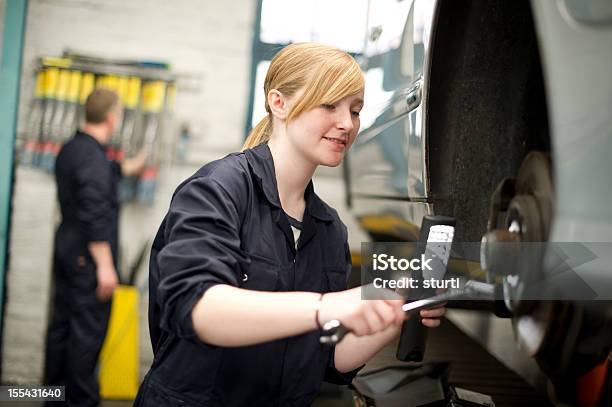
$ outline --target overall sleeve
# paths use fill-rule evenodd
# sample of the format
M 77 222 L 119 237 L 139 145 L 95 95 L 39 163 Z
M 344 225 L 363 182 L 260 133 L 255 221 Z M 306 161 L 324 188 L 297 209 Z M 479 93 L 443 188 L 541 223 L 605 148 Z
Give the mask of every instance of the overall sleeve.
M 239 285 L 242 267 L 248 260 L 242 249 L 239 235 L 241 219 L 236 203 L 241 201 L 239 197 L 231 197 L 219 181 L 209 177 L 199 177 L 185 184 L 174 196 L 166 219 L 165 244 L 157 256 L 159 271 L 159 284 L 157 290 L 157 298 L 160 309 L 160 325 L 162 329 L 173 333 L 180 337 L 195 337 L 191 316 L 192 309 L 207 289 L 217 284 Z
M 87 242 L 110 241 L 112 229 L 112 216 L 110 192 L 112 187 L 111 173 L 108 167 L 108 162 L 98 159 L 100 157 L 90 156 L 83 158 L 76 170 L 76 175 L 77 189 L 76 193 L 77 201 L 77 219 L 78 219 Z
M 335 352 L 336 346 L 333 346 L 330 355 L 324 377 L 324 381 L 339 385 L 346 385 L 350 384 L 356 375 L 365 365 L 363 365 L 351 371 L 343 373 L 338 371 L 335 367 Z M 346 228 L 343 224 L 343 231 L 344 229 L 345 239 L 344 247 L 345 245 L 346 269 L 346 282 L 343 289 L 347 289 L 348 280 L 352 271 L 352 264 L 349 246 L 347 240 L 346 242 L 347 236 Z

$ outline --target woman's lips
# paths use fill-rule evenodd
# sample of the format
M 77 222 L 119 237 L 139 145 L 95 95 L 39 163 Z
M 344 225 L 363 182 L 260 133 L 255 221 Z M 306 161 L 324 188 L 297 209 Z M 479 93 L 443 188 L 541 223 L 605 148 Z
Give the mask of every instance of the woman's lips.
M 337 138 L 323 137 L 323 138 L 334 146 L 337 151 L 344 151 L 346 147 L 346 140 Z

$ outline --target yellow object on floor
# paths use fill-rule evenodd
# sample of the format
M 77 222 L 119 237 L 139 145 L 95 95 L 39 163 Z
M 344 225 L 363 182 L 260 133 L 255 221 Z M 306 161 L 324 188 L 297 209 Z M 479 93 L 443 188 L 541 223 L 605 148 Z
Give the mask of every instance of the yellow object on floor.
M 119 286 L 114 293 L 111 314 L 107 333 L 99 359 L 99 380 L 101 397 L 108 399 L 134 399 L 137 393 L 139 384 L 139 374 L 138 369 L 139 365 L 138 328 L 139 319 L 138 314 L 138 291 L 136 287 L 130 286 Z

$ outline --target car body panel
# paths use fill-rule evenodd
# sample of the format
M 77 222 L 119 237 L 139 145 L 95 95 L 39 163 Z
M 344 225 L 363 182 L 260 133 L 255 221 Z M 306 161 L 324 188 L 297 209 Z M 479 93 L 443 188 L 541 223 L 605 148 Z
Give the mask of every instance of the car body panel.
M 553 149 L 556 212 L 551 239 L 558 241 L 610 241 L 612 233 L 612 188 L 610 175 L 612 171 L 612 23 L 592 25 L 584 24 L 568 13 L 566 1 L 531 1 L 541 53 L 547 97 Z M 586 7 L 598 1 L 588 1 L 582 5 Z
M 531 9 L 538 42 L 544 80 L 555 189 L 555 210 L 550 241 L 610 242 L 612 232 L 612 124 L 612 2 L 601 0 L 531 0 Z M 427 147 L 426 120 L 430 120 L 427 109 L 428 70 L 433 32 L 444 29 L 435 24 L 440 3 L 446 0 L 420 2 L 404 0 L 402 8 L 395 9 L 391 20 L 403 20 L 402 41 L 391 42 L 388 35 L 386 44 L 377 44 L 385 32 L 385 26 L 380 34 L 376 17 L 370 20 L 369 33 L 375 32 L 368 39 L 363 67 L 366 74 L 366 105 L 363 112 L 362 130 L 347 158 L 347 187 L 353 212 L 359 219 L 380 219 L 388 228 L 387 239 L 410 240 L 414 238 L 413 226 L 420 225 L 423 215 L 434 212 L 427 162 Z M 450 311 L 449 317 L 507 365 L 517 371 L 532 384 L 544 390 L 546 382 L 534 360 L 526 358 L 514 343 L 511 320 L 500 320 L 490 315 L 465 311 Z M 609 274 L 609 263 L 591 263 L 589 272 L 600 276 Z M 408 107 L 407 98 L 416 87 L 420 89 L 417 103 Z M 422 43 L 413 44 L 418 23 L 422 25 Z M 400 64 L 398 57 L 411 68 L 401 76 L 402 69 L 390 67 Z M 369 7 L 388 7 L 388 2 L 372 0 Z M 385 240 L 385 235 L 369 229 L 372 238 Z
M 352 148 L 348 162 L 350 177 L 350 190 L 355 197 L 372 198 L 388 198 L 409 201 L 398 206 L 408 208 L 413 204 L 421 208 L 427 197 L 427 184 L 425 168 L 425 144 L 423 136 L 423 105 L 424 73 L 436 1 L 428 0 L 383 1 L 371 2 L 368 32 L 370 33 L 365 49 L 366 98 L 368 102 L 362 113 L 362 130 Z M 380 25 L 385 16 L 378 15 L 372 10 L 380 10 L 386 7 L 391 8 L 389 12 L 397 23 L 388 29 L 386 23 L 382 30 Z M 420 208 L 408 212 L 422 215 Z M 408 219 L 416 223 L 420 222 L 420 217 Z

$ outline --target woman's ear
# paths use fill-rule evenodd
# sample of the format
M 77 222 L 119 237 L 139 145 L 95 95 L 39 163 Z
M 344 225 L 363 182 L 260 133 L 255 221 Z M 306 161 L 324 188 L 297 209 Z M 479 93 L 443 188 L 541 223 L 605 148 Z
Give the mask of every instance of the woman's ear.
M 287 98 L 279 91 L 277 89 L 273 89 L 268 92 L 267 99 L 270 110 L 273 116 L 277 117 L 279 119 L 284 120 L 287 118 L 289 111 L 289 107 Z

